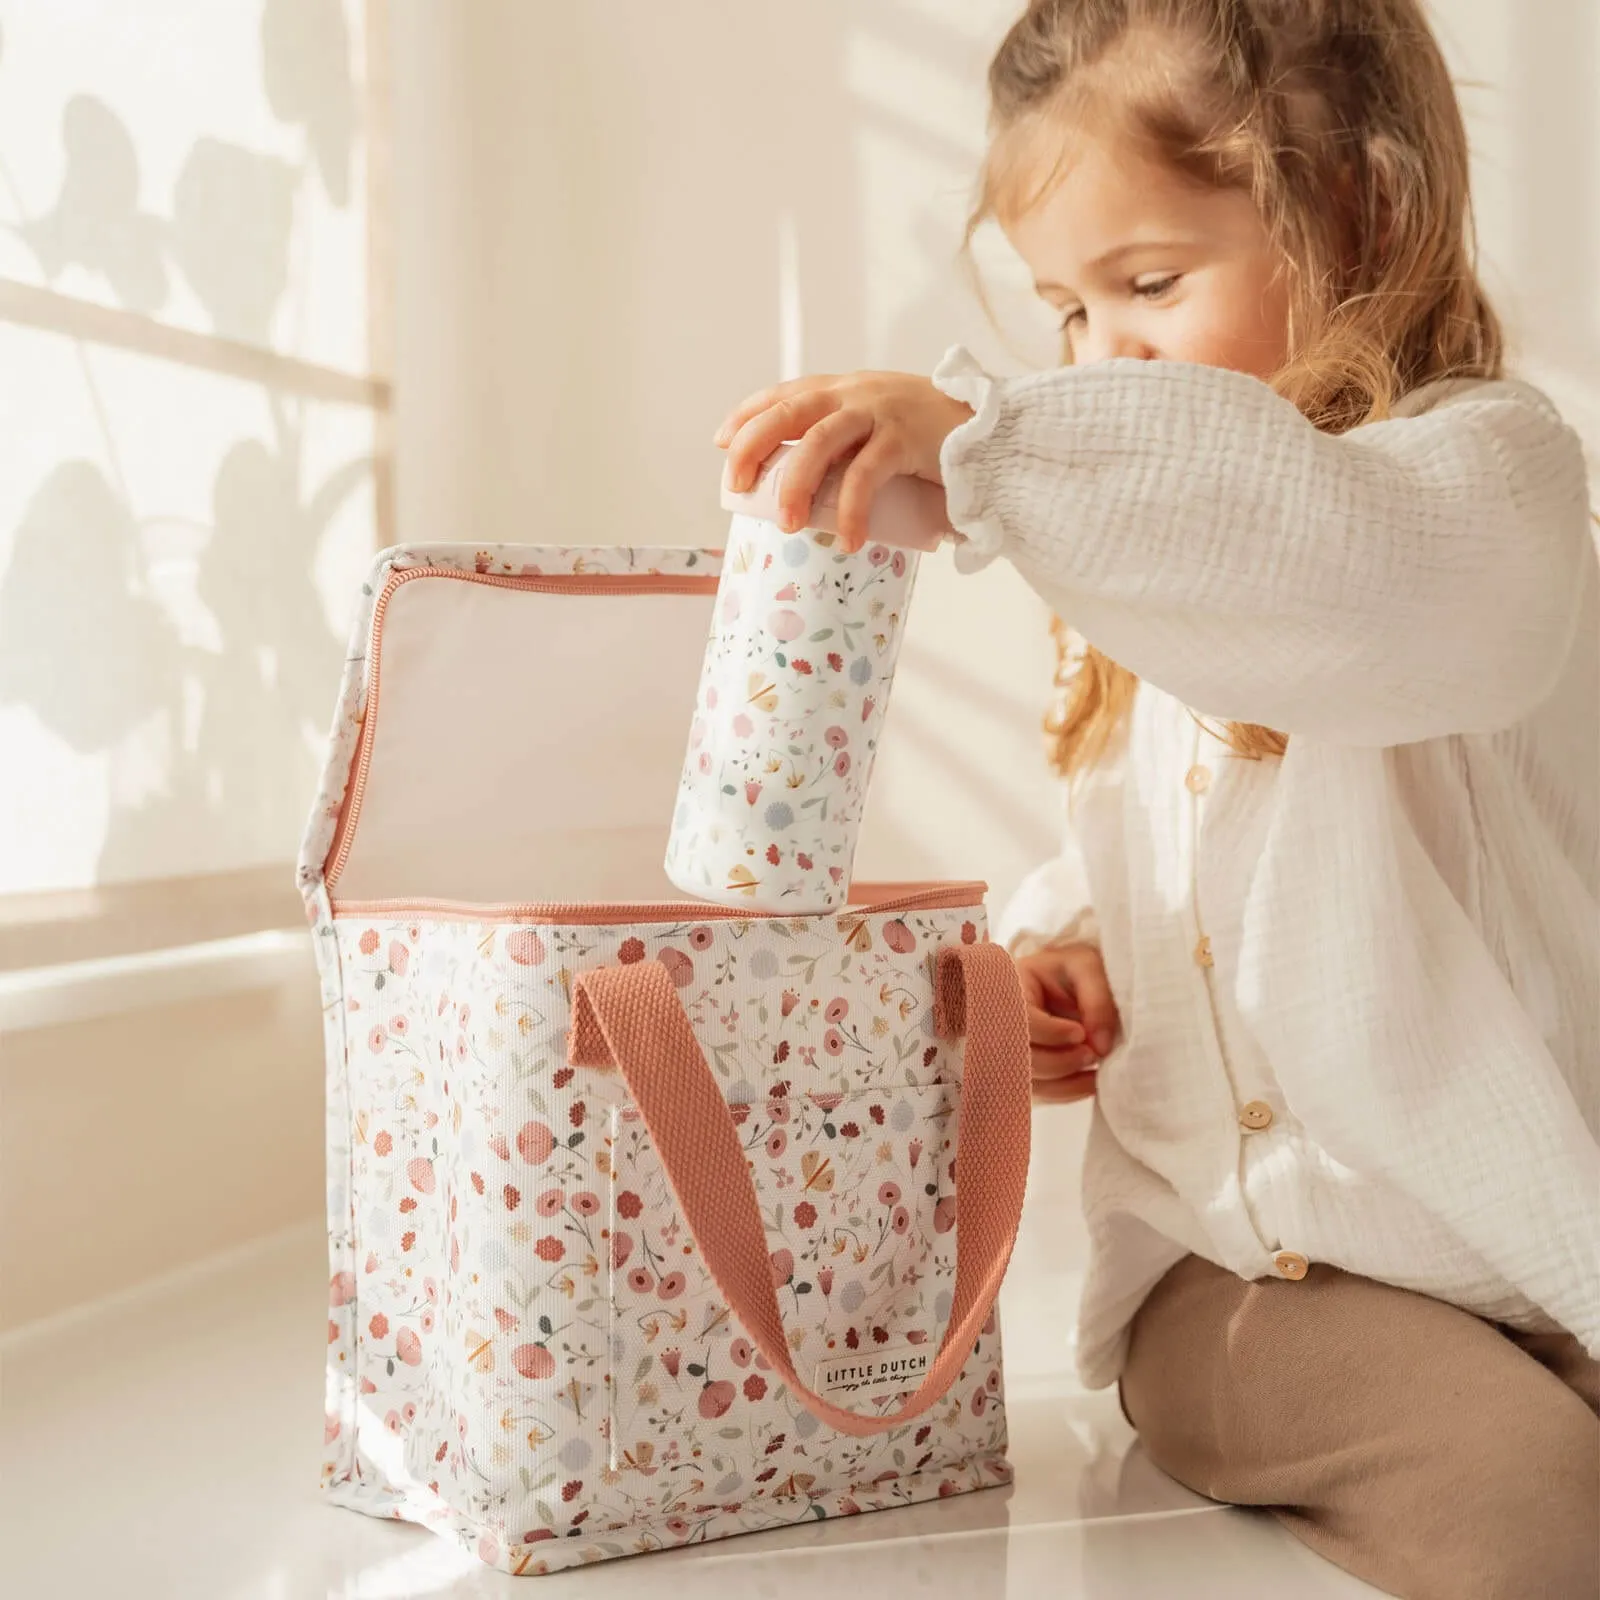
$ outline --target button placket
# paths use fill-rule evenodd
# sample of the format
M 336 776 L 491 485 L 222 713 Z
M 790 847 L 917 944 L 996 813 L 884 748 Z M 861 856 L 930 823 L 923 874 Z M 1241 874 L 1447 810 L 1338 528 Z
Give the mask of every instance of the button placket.
M 1238 1104 L 1238 1089 L 1224 1043 L 1216 991 L 1211 975 L 1215 962 L 1210 936 L 1204 931 L 1200 868 L 1201 822 L 1205 809 L 1199 798 L 1210 786 L 1211 774 L 1199 761 L 1204 732 L 1196 726 L 1190 766 L 1183 781 L 1188 793 L 1195 798 L 1181 806 L 1189 849 L 1191 931 L 1195 942 L 1190 950 L 1209 1026 L 1205 1044 L 1231 1106 Z M 1256 1260 L 1270 1258 L 1270 1243 L 1262 1237 L 1242 1195 L 1215 1219 L 1234 1250 Z M 1228 1184 L 1237 1184 L 1237 1156 L 1230 1153 Z
M 1202 757 L 1207 733 L 1196 727 L 1190 764 L 1182 781 L 1191 800 L 1183 807 L 1190 839 L 1191 900 L 1194 940 L 1190 955 L 1204 990 L 1211 1022 L 1210 1050 L 1221 1072 L 1234 1111 L 1238 1175 L 1243 1176 L 1245 1138 L 1272 1125 L 1274 1115 L 1267 1103 L 1258 1099 L 1241 1102 L 1241 1088 L 1225 1047 L 1217 991 L 1213 975 L 1217 961 L 1210 934 L 1205 931 L 1202 912 L 1200 848 L 1208 795 L 1214 787 L 1215 773 Z M 1257 1263 L 1268 1264 L 1281 1276 L 1289 1276 L 1279 1264 L 1279 1258 L 1289 1259 L 1294 1253 L 1277 1250 L 1278 1241 L 1264 1231 L 1246 1196 L 1239 1194 L 1237 1217 L 1229 1222 L 1227 1233 L 1236 1237 L 1237 1246 Z

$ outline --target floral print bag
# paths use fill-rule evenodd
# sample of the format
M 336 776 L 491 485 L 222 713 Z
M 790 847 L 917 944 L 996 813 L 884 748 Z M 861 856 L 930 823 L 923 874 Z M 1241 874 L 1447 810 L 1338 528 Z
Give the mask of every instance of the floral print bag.
M 715 551 L 440 546 L 384 552 L 367 583 L 300 874 L 322 973 L 327 1052 L 330 1275 L 324 1487 L 339 1505 L 430 1525 L 497 1568 L 527 1574 L 802 1521 L 876 1510 L 1009 1481 L 996 1295 L 1015 1236 L 1028 1155 L 1027 1043 L 1020 988 L 1005 952 L 986 941 L 981 883 L 861 886 L 843 914 L 783 918 L 664 897 L 659 862 L 717 576 Z M 490 683 L 549 684 L 513 733 Z M 656 898 L 615 895 L 620 881 Z

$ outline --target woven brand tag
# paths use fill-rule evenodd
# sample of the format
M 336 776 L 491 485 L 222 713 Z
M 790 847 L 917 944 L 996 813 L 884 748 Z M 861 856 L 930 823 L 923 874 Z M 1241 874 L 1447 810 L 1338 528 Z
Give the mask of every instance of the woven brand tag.
M 873 1397 L 895 1393 L 919 1384 L 929 1371 L 934 1353 L 932 1346 L 904 1344 L 869 1351 L 851 1352 L 828 1358 L 817 1365 L 812 1386 L 814 1391 L 824 1396 Z

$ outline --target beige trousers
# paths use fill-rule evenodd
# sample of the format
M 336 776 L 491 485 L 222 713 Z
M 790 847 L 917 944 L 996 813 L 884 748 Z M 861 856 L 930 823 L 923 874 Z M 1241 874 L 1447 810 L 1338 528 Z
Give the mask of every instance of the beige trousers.
M 1405 1600 L 1595 1600 L 1600 1594 L 1600 1368 L 1569 1335 L 1521 1335 L 1429 1298 L 1315 1264 L 1302 1281 L 1247 1281 L 1192 1255 L 1167 1272 L 1136 1315 L 1121 1387 L 1123 1406 L 1153 1462 L 1190 1489 L 1222 1502 L 1267 1508 L 1307 1545 L 1359 1577 Z

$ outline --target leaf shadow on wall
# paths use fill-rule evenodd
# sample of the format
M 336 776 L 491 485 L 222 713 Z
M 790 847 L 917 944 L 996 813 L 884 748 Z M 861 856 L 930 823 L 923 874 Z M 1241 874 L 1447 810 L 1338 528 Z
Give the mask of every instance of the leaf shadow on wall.
M 207 865 L 247 863 L 259 857 L 262 836 L 278 832 L 285 783 L 309 796 L 319 773 L 306 736 L 326 723 L 343 660 L 342 644 L 326 631 L 308 632 L 300 619 L 321 614 L 310 576 L 311 559 L 335 511 L 368 472 L 366 461 L 349 462 L 302 502 L 294 447 L 282 455 L 259 440 L 244 440 L 228 451 L 215 481 L 213 533 L 198 561 L 195 589 L 216 624 L 220 651 L 186 641 L 152 583 L 139 526 L 122 496 L 93 461 L 70 459 L 53 470 L 31 499 L 16 532 L 13 557 L 0 586 L 0 704 L 24 704 L 76 753 L 108 756 L 109 813 L 96 878 L 111 883 L 143 875 L 175 838 L 188 839 Z
M 313 408 L 265 385 L 258 386 L 264 427 L 219 452 L 208 521 L 189 541 L 186 605 L 172 605 L 172 563 L 158 560 L 163 519 L 133 504 L 118 465 L 125 452 L 96 381 L 94 345 L 80 346 L 82 374 L 104 437 L 97 460 L 76 453 L 51 469 L 27 499 L 0 587 L 0 704 L 23 704 L 78 755 L 105 755 L 108 819 L 95 874 L 98 882 L 287 859 L 316 786 L 319 746 L 343 667 L 343 640 L 326 627 L 312 572 L 328 530 L 373 468 L 365 455 L 340 463 L 308 486 L 304 458 Z M 143 209 L 137 140 L 106 102 L 80 94 L 64 106 L 60 134 L 66 158 L 54 203 L 16 228 L 52 284 L 74 267 L 99 277 L 122 309 L 151 317 L 166 308 L 179 277 L 190 286 L 214 334 L 268 348 L 289 292 L 297 194 L 315 181 L 337 208 L 350 205 L 358 112 L 350 40 L 339 0 L 266 0 L 260 17 L 261 69 L 267 100 L 279 119 L 303 129 L 307 156 L 300 165 L 217 138 L 197 138 L 181 165 L 168 216 Z M 194 600 L 209 613 L 211 639 L 195 637 Z
M 93 462 L 71 459 L 59 465 L 34 493 L 15 532 L 12 558 L 0 589 L 0 703 L 31 705 L 42 723 L 79 754 L 101 753 L 169 703 L 182 652 L 168 615 L 144 592 L 138 531 L 127 506 Z
M 131 311 L 154 313 L 166 303 L 170 289 L 165 250 L 167 226 L 162 219 L 139 208 L 140 167 L 132 135 L 116 113 L 98 97 L 79 95 L 68 101 L 63 110 L 60 135 L 64 158 L 61 186 L 50 211 L 17 225 L 16 231 L 33 252 L 45 277 L 53 282 L 74 264 L 104 278 L 118 303 Z
M 282 123 L 303 127 L 329 201 L 341 209 L 350 204 L 352 159 L 358 130 L 358 111 L 352 69 L 352 44 L 341 0 L 266 0 L 261 23 L 263 85 L 270 108 Z

